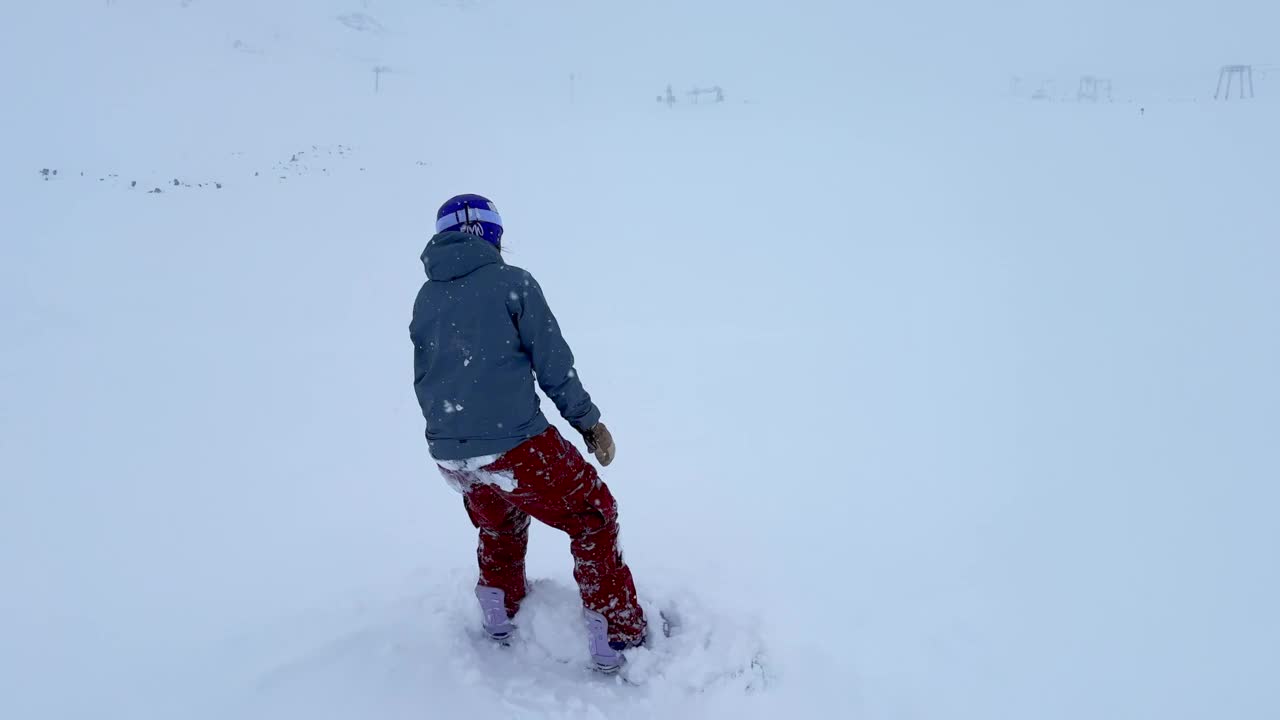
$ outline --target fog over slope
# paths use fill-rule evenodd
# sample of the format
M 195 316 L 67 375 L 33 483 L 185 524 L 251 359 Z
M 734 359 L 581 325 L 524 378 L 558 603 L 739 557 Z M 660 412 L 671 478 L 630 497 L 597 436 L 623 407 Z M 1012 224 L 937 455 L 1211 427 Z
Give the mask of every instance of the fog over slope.
M 66 0 L 9 7 L 0 46 L 6 68 L 0 265 L 0 718 L 515 717 L 1215 718 L 1260 719 L 1280 715 L 1280 531 L 1277 527 L 1280 419 L 1280 211 L 1275 201 L 1280 96 L 1271 31 L 1280 13 L 1271 3 L 933 2 L 906 4 L 676 2 Z M 408 318 L 437 204 L 459 191 L 493 196 L 507 221 L 508 260 L 537 275 L 620 448 L 605 476 L 620 502 L 623 544 L 648 608 L 679 608 L 685 627 L 635 657 L 631 686 L 587 675 L 565 538 L 544 527 L 533 532 L 522 643 L 505 654 L 475 638 L 473 527 L 430 461 L 412 388 Z M 1213 102 L 1220 65 L 1253 63 L 1256 99 Z M 1113 102 L 1075 102 L 1082 75 L 1111 79 Z M 719 85 L 727 100 L 690 105 L 687 90 Z M 671 84 L 677 105 L 654 102 Z

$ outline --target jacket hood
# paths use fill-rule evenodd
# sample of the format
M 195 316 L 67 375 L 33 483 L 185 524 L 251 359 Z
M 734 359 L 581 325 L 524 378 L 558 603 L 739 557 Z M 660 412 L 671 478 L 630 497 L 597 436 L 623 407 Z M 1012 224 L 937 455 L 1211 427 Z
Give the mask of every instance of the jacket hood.
M 432 281 L 448 281 L 463 277 L 486 265 L 503 263 L 499 250 L 481 237 L 457 231 L 450 231 L 435 235 L 428 243 L 421 256 L 427 276 Z

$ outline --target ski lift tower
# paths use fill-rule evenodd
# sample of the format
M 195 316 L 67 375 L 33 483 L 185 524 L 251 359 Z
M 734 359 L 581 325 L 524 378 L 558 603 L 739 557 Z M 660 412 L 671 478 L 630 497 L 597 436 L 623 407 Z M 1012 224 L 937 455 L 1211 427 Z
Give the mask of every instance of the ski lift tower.
M 1077 98 L 1079 102 L 1098 102 L 1101 98 L 1112 103 L 1112 84 L 1110 79 L 1087 76 L 1083 76 L 1080 81 Z
M 666 88 L 665 95 L 661 95 L 657 97 L 657 102 L 666 104 L 671 109 L 676 103 L 676 98 L 674 94 L 672 86 L 669 83 Z
M 715 103 L 721 103 L 725 102 L 725 97 L 723 89 L 717 85 L 709 88 L 700 88 L 696 87 L 687 93 L 692 99 L 693 104 L 700 104 L 700 98 L 705 95 L 713 96 Z
M 1228 65 L 1221 68 L 1218 86 L 1214 99 L 1230 100 L 1232 81 L 1238 79 L 1239 83 L 1239 99 L 1254 99 L 1253 72 L 1253 65 Z M 1222 92 L 1225 80 L 1225 93 Z

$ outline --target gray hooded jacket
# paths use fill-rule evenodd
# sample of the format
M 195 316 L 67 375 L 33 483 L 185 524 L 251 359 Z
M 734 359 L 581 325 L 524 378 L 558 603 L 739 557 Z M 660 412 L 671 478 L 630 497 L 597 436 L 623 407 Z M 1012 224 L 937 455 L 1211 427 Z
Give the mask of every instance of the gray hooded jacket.
M 428 279 L 417 295 L 409 332 L 414 345 L 415 391 L 426 421 L 426 434 L 431 455 L 438 460 L 454 460 L 502 453 L 549 428 L 534 387 L 534 378 L 565 419 L 581 432 L 595 426 L 601 415 L 576 375 L 572 354 L 537 282 L 527 271 L 504 263 L 497 249 L 480 237 L 460 232 L 444 232 L 432 238 L 421 255 Z

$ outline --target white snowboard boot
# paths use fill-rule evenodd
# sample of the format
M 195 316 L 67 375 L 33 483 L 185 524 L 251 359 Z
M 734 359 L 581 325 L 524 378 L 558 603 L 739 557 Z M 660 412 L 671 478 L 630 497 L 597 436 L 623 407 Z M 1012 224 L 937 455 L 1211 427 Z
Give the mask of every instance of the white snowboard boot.
M 623 642 L 610 641 L 608 635 L 608 621 L 604 616 L 595 611 L 584 609 L 584 618 L 588 635 L 591 658 L 597 670 L 602 673 L 611 674 L 620 670 L 626 661 L 623 651 L 639 645 L 640 643 L 634 645 Z
M 483 586 L 477 586 L 476 593 L 483 615 L 483 629 L 488 636 L 497 641 L 505 641 L 509 639 L 516 629 L 507 615 L 505 604 L 505 592 L 499 589 Z

